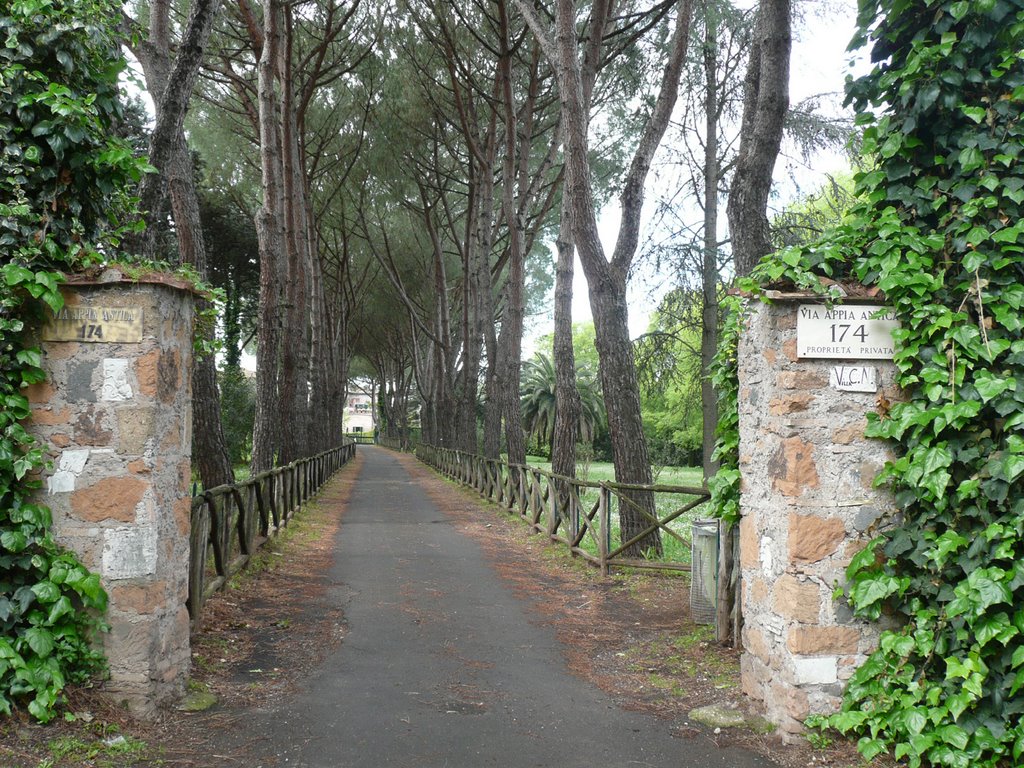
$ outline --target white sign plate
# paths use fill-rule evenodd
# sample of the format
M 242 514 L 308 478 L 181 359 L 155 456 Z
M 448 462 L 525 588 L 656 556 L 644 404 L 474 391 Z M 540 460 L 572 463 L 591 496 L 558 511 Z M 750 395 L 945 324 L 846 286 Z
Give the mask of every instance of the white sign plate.
M 877 369 L 873 366 L 845 365 L 831 367 L 829 386 L 840 391 L 863 392 L 874 393 L 878 392 Z
M 893 330 L 900 326 L 890 309 L 873 305 L 836 305 L 830 309 L 824 305 L 805 305 L 799 305 L 797 323 L 797 354 L 799 358 L 822 358 L 862 360 L 869 359 L 892 359 L 894 354 Z

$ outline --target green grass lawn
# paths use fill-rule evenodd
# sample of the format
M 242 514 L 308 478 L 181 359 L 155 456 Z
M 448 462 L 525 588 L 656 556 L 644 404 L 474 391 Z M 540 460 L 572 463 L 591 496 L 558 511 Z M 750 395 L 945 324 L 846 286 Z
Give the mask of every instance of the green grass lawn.
M 662 532 L 663 555 L 659 560 L 666 562 L 691 563 L 690 541 L 693 521 L 708 517 L 706 505 L 701 505 L 674 520 L 668 527 L 681 537 L 682 541 L 671 535 Z M 659 485 L 673 485 L 691 487 L 701 487 L 703 483 L 703 470 L 699 467 L 666 467 L 657 470 L 655 483 Z M 694 499 L 692 495 L 660 492 L 655 494 L 655 502 L 659 517 L 665 517 Z M 588 467 L 580 466 L 577 472 L 578 478 L 592 482 L 603 482 L 614 481 L 614 468 L 610 462 L 592 462 Z M 612 549 L 618 547 L 619 537 L 618 503 L 616 499 L 611 521 Z M 528 465 L 551 471 L 550 462 L 539 456 L 527 456 Z M 598 496 L 597 489 L 588 489 L 581 499 L 585 505 L 595 504 Z M 597 547 L 593 537 L 587 535 L 582 542 L 582 548 L 596 555 Z
M 674 467 L 666 466 L 655 469 L 655 484 L 674 485 L 694 487 L 701 487 L 703 483 L 703 471 L 701 467 Z M 612 462 L 591 462 L 588 468 L 579 463 L 577 467 L 577 477 L 582 480 L 587 480 L 595 482 L 614 481 L 614 468 Z M 551 471 L 551 462 L 543 457 L 537 456 L 527 456 L 528 465 Z

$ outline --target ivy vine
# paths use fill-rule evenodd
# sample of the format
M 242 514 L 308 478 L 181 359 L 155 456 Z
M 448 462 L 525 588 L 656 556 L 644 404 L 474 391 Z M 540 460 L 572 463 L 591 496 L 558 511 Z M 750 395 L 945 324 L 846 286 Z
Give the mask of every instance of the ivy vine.
M 848 99 L 857 109 L 870 169 L 857 176 L 858 203 L 842 226 L 815 246 L 781 252 L 761 265 L 755 278 L 764 281 L 852 278 L 881 289 L 903 325 L 896 335 L 898 380 L 907 398 L 885 414 L 869 414 L 868 436 L 894 441 L 898 458 L 887 465 L 878 481 L 891 487 L 904 523 L 867 546 L 849 565 L 846 593 L 859 616 L 876 620 L 884 613 L 901 618 L 901 628 L 883 633 L 879 647 L 849 681 L 840 713 L 810 721 L 858 736 L 859 750 L 868 758 L 887 751 L 910 765 L 999 766 L 1020 765 L 1024 757 L 1024 446 L 1024 131 L 1020 120 L 1024 103 L 1024 0 L 861 0 L 855 46 L 870 46 L 874 70 L 848 85 Z
M 37 502 L 47 452 L 24 427 L 32 412 L 24 389 L 44 380 L 40 352 L 26 332 L 42 307 L 61 308 L 60 274 L 99 262 L 116 247 L 131 208 L 130 192 L 147 168 L 115 134 L 121 114 L 117 76 L 124 66 L 114 28 L 121 7 L 111 0 L 13 0 L 0 9 L 0 289 L 0 713 L 23 705 L 39 721 L 49 720 L 67 682 L 82 681 L 104 665 L 92 642 L 108 600 L 97 575 L 89 572 L 74 554 L 57 545 L 52 535 L 50 510 Z

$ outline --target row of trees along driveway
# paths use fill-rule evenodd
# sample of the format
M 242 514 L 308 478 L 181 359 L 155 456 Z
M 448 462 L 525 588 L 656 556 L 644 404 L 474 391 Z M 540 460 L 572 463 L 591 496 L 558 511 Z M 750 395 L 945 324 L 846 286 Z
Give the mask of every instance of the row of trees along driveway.
M 720 271 L 730 251 L 719 243 L 717 209 L 731 180 L 729 216 L 735 272 L 744 272 L 766 247 L 766 200 L 786 114 L 791 9 L 788 0 L 764 0 L 748 12 L 722 0 L 679 0 L 659 3 L 498 0 L 457 5 L 441 0 L 310 0 L 306 2 L 193 0 L 182 18 L 167 0 L 129 4 L 124 21 L 157 109 L 149 150 L 161 174 L 149 179 L 143 193 L 154 233 L 172 219 L 177 242 L 142 237 L 142 248 L 205 267 L 203 210 L 232 211 L 253 225 L 258 252 L 240 260 L 219 231 L 204 234 L 220 244 L 205 257 L 234 303 L 225 323 L 232 364 L 244 339 L 255 341 L 257 361 L 253 470 L 321 450 L 339 433 L 350 360 L 378 381 L 385 435 L 406 430 L 410 403 L 419 401 L 424 441 L 525 463 L 519 381 L 525 318 L 541 309 L 554 278 L 557 399 L 552 461 L 556 473 L 574 476 L 580 412 L 571 340 L 573 259 L 578 256 L 587 280 L 616 475 L 621 483 L 651 483 L 651 464 L 643 429 L 634 350 L 628 331 L 627 283 L 643 256 L 645 195 L 666 134 L 683 143 L 702 111 L 709 139 L 689 206 L 705 209 L 698 223 L 706 358 L 714 351 Z M 622 535 L 629 538 L 646 527 L 654 499 L 638 491 L 620 510 Z M 609 250 L 599 238 L 598 213 L 617 198 L 620 227 Z M 197 378 L 197 413 L 214 414 L 213 364 Z M 199 456 L 224 457 L 219 431 L 203 429 Z M 230 461 L 203 464 L 205 483 L 230 478 Z M 636 543 L 631 555 L 661 548 L 657 532 Z M 705 387 L 705 409 L 713 426 L 714 394 Z M 737 146 L 739 153 L 729 160 L 721 145 Z

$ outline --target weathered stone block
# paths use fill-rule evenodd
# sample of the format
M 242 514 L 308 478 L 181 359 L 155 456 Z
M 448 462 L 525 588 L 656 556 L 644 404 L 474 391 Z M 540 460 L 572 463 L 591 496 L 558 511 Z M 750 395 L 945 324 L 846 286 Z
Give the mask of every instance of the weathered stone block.
M 166 585 L 161 582 L 142 584 L 115 584 L 108 589 L 111 604 L 116 606 L 119 611 L 143 615 L 151 613 L 155 607 L 163 605 L 167 597 Z
M 158 367 L 162 351 L 156 349 L 140 356 L 135 360 L 136 379 L 138 383 L 140 393 L 148 398 L 157 398 L 159 378 Z
M 791 362 L 798 362 L 799 358 L 797 354 L 797 341 L 794 335 L 794 338 L 788 340 L 783 343 L 781 348 L 784 356 Z
M 90 405 L 81 408 L 72 423 L 74 441 L 79 445 L 99 447 L 109 446 L 113 438 L 113 432 L 106 424 L 106 414 L 103 410 L 98 411 L 95 406 Z
M 181 362 L 180 355 L 175 349 L 160 356 L 157 368 L 158 375 L 157 390 L 157 399 L 164 403 L 174 402 L 176 392 L 181 389 L 184 383 L 181 378 Z
M 101 480 L 92 486 L 75 491 L 72 496 L 71 503 L 74 512 L 80 519 L 95 522 L 106 520 L 113 520 L 123 522 L 132 522 L 136 520 L 137 509 L 149 484 L 137 478 L 129 477 L 116 477 Z
M 774 705 L 789 717 L 800 721 L 805 720 L 809 712 L 809 699 L 807 691 L 784 684 L 777 681 L 771 686 L 771 692 Z
M 32 410 L 32 422 L 38 426 L 52 426 L 68 424 L 72 414 L 70 409 L 66 407 L 60 408 L 36 408 Z
M 768 665 L 770 662 L 771 653 L 767 642 L 763 633 L 758 628 L 747 625 L 743 627 L 743 648 L 764 664 Z
M 756 519 L 754 515 L 749 515 L 742 518 L 739 527 L 740 555 L 741 566 L 744 568 L 753 568 L 757 566 L 758 558 L 758 536 L 756 526 Z
M 859 468 L 859 472 L 861 487 L 866 490 L 873 488 L 876 478 L 881 471 L 884 465 L 883 461 L 873 459 L 862 462 Z
M 741 687 L 744 694 L 756 701 L 763 701 L 765 697 L 765 688 L 761 678 L 763 675 L 758 672 L 765 669 L 763 664 L 755 658 L 748 654 L 744 654 L 740 661 L 741 675 Z
M 814 445 L 797 437 L 785 439 L 774 453 L 768 464 L 768 468 L 773 487 L 785 496 L 801 496 L 806 490 L 818 487 L 819 479 L 814 458 Z
M 836 552 L 845 539 L 847 532 L 842 521 L 836 518 L 824 518 L 814 515 L 789 514 L 789 535 L 788 539 L 790 560 L 794 563 L 810 563 L 818 561 Z
M 817 391 L 828 384 L 828 378 L 816 370 L 802 370 L 800 371 L 779 371 L 776 376 L 776 381 L 778 388 L 786 390 L 802 390 Z
M 820 588 L 816 583 L 799 580 L 790 574 L 785 574 L 776 581 L 773 590 L 773 601 L 772 606 L 776 613 L 784 617 L 808 624 L 817 623 L 820 617 L 821 599 Z
M 883 515 L 882 511 L 875 507 L 870 505 L 864 505 L 859 508 L 853 520 L 853 526 L 856 531 L 863 533 L 873 526 Z
M 141 475 L 149 474 L 151 471 L 150 463 L 144 459 L 137 459 L 128 463 L 127 468 L 130 473 Z
M 805 656 L 847 654 L 857 652 L 860 639 L 860 631 L 850 627 L 808 627 L 794 626 L 789 629 L 787 635 L 787 647 L 792 653 Z
M 50 381 L 46 381 L 37 383 L 23 389 L 22 391 L 31 404 L 50 403 L 54 398 L 56 392 Z
M 769 411 L 771 415 L 778 416 L 804 412 L 807 411 L 814 399 L 814 395 L 807 393 L 800 393 L 772 399 L 769 404 Z
M 185 496 L 174 502 L 173 509 L 174 519 L 178 529 L 181 533 L 187 536 L 191 528 L 191 498 Z
M 763 578 L 755 577 L 750 581 L 749 594 L 750 603 L 760 606 L 766 605 L 768 600 L 769 590 L 767 582 Z
M 94 380 L 100 367 L 100 361 L 92 360 L 70 364 L 69 369 L 66 397 L 69 402 L 96 402 L 97 398 Z
M 155 439 L 155 423 L 156 413 L 154 408 L 148 407 L 122 407 L 117 410 L 118 438 L 117 452 L 124 455 L 140 455 L 144 453 L 148 442 Z
M 838 445 L 848 446 L 856 442 L 860 442 L 866 439 L 864 434 L 867 424 L 866 419 L 858 419 L 855 423 L 842 426 L 835 429 L 832 433 L 832 442 Z

